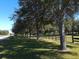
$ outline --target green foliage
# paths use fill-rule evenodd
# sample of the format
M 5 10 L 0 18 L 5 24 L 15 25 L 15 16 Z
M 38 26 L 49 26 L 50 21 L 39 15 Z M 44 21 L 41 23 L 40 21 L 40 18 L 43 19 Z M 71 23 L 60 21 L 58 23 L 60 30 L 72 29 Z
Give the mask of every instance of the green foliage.
M 44 28 L 46 25 L 50 24 L 55 22 L 57 24 L 53 25 L 55 24 L 52 24 L 52 27 L 54 31 L 56 27 L 57 31 L 59 27 L 58 27 L 61 22 L 61 19 L 65 16 L 67 18 L 72 16 L 73 18 L 73 14 L 76 12 L 76 8 L 74 7 L 77 7 L 77 2 L 79 1 L 71 0 L 73 1 L 69 0 L 60 0 L 62 1 L 58 0 L 60 1 L 56 0 L 29 0 L 31 1 L 25 0 L 19 0 L 19 4 L 20 8 L 19 9 L 15 11 L 14 18 L 13 18 L 15 21 L 12 31 L 15 33 L 24 32 L 30 33 L 28 32 L 34 33 L 39 32 L 41 29 L 41 31 L 45 31 Z M 72 22 L 70 19 L 69 21 L 67 21 L 65 25 L 67 25 L 65 27 L 67 31 L 71 31 L 71 23 L 67 23 L 71 21 Z M 60 9 L 59 6 L 60 8 L 59 4 L 63 5 L 61 7 L 62 10 L 58 10 Z M 72 2 L 74 2 L 74 6 L 73 3 Z M 73 7 L 75 8 L 72 8 Z M 62 14 L 64 15 L 61 15 Z
M 66 0 L 19 0 L 19 4 L 20 8 L 17 10 L 16 10 L 15 14 L 16 16 L 14 17 L 15 21 L 13 29 L 13 31 L 15 34 L 20 33 L 24 32 L 22 33 L 26 34 L 27 32 L 28 36 L 30 33 L 30 35 L 36 33 L 37 37 L 37 39 L 39 38 L 39 34 L 43 32 L 48 31 L 50 32 L 51 27 L 53 32 L 54 31 L 55 33 L 55 29 L 59 30 L 57 32 L 59 31 L 60 36 L 60 40 L 61 44 L 60 42 L 61 46 L 60 44 L 62 50 L 66 49 L 65 38 L 65 34 L 64 23 L 64 19 L 67 18 L 68 20 L 69 16 L 71 18 L 73 18 L 74 13 L 78 11 L 78 7 L 79 1 L 75 0 L 68 0 L 70 1 Z M 67 31 L 71 31 L 71 24 L 68 24 L 65 26 Z M 52 28 L 51 26 L 47 26 L 47 28 L 46 26 L 47 30 L 45 30 L 45 26 L 49 24 L 52 24 Z M 55 27 L 54 24 L 51 23 L 53 23 L 56 22 L 56 25 L 58 28 Z M 70 27 L 69 29 L 67 28 Z
M 9 33 L 9 31 L 5 30 L 0 30 L 0 35 L 8 35 Z

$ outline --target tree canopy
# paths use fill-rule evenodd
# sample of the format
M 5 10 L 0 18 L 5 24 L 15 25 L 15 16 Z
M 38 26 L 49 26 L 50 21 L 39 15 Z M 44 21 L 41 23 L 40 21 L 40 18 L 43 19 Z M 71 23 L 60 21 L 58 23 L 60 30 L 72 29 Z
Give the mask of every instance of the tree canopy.
M 15 13 L 13 17 L 13 18 L 15 21 L 13 28 L 13 32 L 15 33 L 24 32 L 26 35 L 26 33 L 31 34 L 37 33 L 35 34 L 37 34 L 37 38 L 39 37 L 39 33 L 41 33 L 45 32 L 45 26 L 51 24 L 52 26 L 52 32 L 55 28 L 54 25 L 54 23 L 56 27 L 57 26 L 56 30 L 57 29 L 58 29 L 60 37 L 60 48 L 61 50 L 65 50 L 66 48 L 65 39 L 64 35 L 65 37 L 65 27 L 67 31 L 71 31 L 71 26 L 72 25 L 67 23 L 71 21 L 69 20 L 70 21 L 66 21 L 64 20 L 69 18 L 73 19 L 73 16 L 75 12 L 78 12 L 79 2 L 78 0 L 19 0 L 19 9 L 15 11 Z M 64 24 L 65 21 L 66 27 Z M 68 28 L 69 26 L 70 28 Z

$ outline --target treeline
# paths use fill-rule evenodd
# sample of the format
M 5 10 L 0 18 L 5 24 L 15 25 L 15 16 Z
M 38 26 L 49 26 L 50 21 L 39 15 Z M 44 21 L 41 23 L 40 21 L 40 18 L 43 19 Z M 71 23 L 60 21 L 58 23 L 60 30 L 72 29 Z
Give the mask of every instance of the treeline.
M 9 33 L 9 31 L 7 30 L 0 30 L 0 35 L 8 35 Z
M 59 22 L 62 21 L 57 18 L 62 16 L 58 15 L 60 14 L 59 11 L 56 11 L 52 9 L 53 6 L 55 10 L 57 8 L 51 4 L 54 4 L 53 0 L 48 1 L 48 0 L 44 2 L 45 1 L 37 0 L 29 0 L 31 1 L 25 0 L 19 0 L 19 4 L 20 8 L 19 9 L 15 11 L 15 13 L 13 17 L 14 21 L 14 25 L 12 31 L 16 34 L 23 34 L 27 35 L 25 34 L 29 35 L 33 34 L 31 35 L 38 35 L 36 36 L 43 35 L 58 35 L 59 33 L 59 28 L 60 30 L 59 26 L 61 23 Z M 79 24 L 78 23 L 79 21 L 77 20 L 73 20 L 75 19 L 69 18 L 72 16 L 71 11 L 70 13 L 70 9 L 66 10 L 69 11 L 67 12 L 71 14 L 67 15 L 64 19 L 65 29 L 65 34 L 72 34 L 72 29 L 77 32 L 78 32 L 79 28 Z M 55 2 L 57 2 L 56 0 Z
M 54 35 L 52 34 L 57 35 L 61 36 L 60 37 L 60 45 L 59 49 L 61 50 L 65 50 L 67 49 L 66 47 L 65 38 L 65 34 L 71 34 L 72 32 L 72 30 L 78 32 L 79 28 L 78 20 L 73 20 L 75 19 L 74 16 L 75 13 L 79 12 L 79 0 L 19 0 L 19 7 L 15 12 L 12 19 L 14 20 L 14 25 L 12 30 L 15 34 L 19 34 L 27 36 L 27 37 L 32 35 L 36 35 L 37 39 L 38 39 L 40 35 Z
M 36 27 L 31 24 L 31 26 L 29 28 L 30 22 L 28 25 L 23 25 L 19 22 L 23 22 L 24 21 L 17 22 L 19 21 L 16 22 L 12 30 L 15 34 L 29 34 L 36 35 L 37 33 L 37 31 L 39 31 L 39 35 L 59 35 L 59 30 L 58 26 L 54 21 L 50 23 L 50 19 L 49 22 L 48 21 L 44 21 L 47 22 L 49 23 L 43 24 L 42 23 L 43 27 L 38 29 L 38 30 L 35 28 L 33 27 Z M 73 21 L 70 19 L 68 20 L 66 20 L 64 21 L 65 25 L 65 34 L 70 35 L 72 35 L 72 32 L 79 32 L 79 21 L 77 20 Z M 24 26 L 27 27 L 23 30 L 22 30 Z M 40 27 L 41 25 L 41 24 L 39 25 Z M 29 22 L 28 20 L 27 22 Z M 35 25 L 36 25 L 36 24 L 35 23 Z

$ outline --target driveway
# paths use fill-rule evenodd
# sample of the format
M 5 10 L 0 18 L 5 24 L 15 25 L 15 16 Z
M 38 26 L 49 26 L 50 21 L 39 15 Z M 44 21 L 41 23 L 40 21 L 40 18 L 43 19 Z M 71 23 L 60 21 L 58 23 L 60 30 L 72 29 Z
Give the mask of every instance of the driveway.
M 10 35 L 5 35 L 7 36 L 0 35 L 0 40 L 10 37 Z

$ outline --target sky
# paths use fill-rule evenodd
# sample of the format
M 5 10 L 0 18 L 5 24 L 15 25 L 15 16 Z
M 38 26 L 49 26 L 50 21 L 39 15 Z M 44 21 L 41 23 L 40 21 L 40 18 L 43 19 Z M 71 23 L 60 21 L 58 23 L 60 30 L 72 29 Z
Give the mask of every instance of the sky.
M 0 30 L 11 30 L 13 25 L 13 21 L 11 21 L 9 17 L 11 17 L 15 10 L 18 6 L 18 0 L 0 0 Z M 76 18 L 74 19 L 79 19 L 79 13 L 76 13 L 75 16 Z
M 15 10 L 16 7 L 17 9 L 18 5 L 18 0 L 0 0 L 0 30 L 11 30 L 12 29 L 13 21 L 11 21 L 10 17 L 11 17 Z
M 75 20 L 79 20 L 79 12 L 76 12 L 74 15 Z

